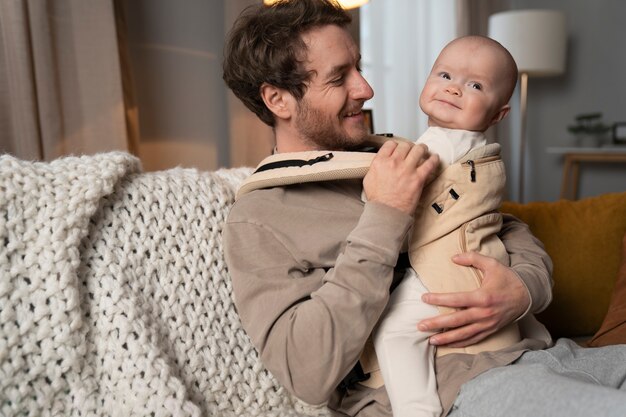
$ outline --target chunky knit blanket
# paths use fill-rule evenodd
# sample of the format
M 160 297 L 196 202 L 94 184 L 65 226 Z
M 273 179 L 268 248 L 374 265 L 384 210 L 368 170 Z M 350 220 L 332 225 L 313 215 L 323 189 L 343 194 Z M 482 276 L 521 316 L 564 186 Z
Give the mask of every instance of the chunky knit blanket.
M 239 183 L 251 173 L 249 169 L 221 170 L 209 173 L 182 169 L 142 174 L 138 160 L 122 152 L 85 157 L 68 157 L 48 163 L 25 162 L 4 154 L 0 159 L 0 416 L 30 415 L 75 416 L 264 416 L 328 415 L 327 409 L 308 406 L 291 397 L 263 367 L 241 326 L 232 299 L 231 284 L 222 254 L 221 229 Z

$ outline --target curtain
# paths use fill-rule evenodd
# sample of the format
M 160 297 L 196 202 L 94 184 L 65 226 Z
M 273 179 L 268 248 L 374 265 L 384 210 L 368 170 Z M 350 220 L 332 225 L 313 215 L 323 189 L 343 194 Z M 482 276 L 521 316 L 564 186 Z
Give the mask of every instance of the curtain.
M 457 0 L 457 26 L 459 36 L 468 35 L 479 35 L 488 36 L 488 20 L 490 15 L 504 10 L 508 9 L 508 0 Z
M 120 72 L 124 110 L 124 116 L 126 124 L 127 142 L 128 150 L 132 153 L 138 156 L 140 155 L 140 131 L 139 112 L 131 63 L 130 48 L 127 33 L 127 18 L 125 9 L 122 0 L 114 0 L 115 25 L 117 37 L 116 38 L 118 47 L 120 63 Z
M 488 21 L 491 14 L 499 12 L 506 9 L 505 0 L 456 0 L 457 14 L 457 30 L 458 36 L 471 35 L 477 35 L 488 36 Z M 489 142 L 501 142 L 499 143 L 508 142 L 501 139 L 510 130 L 507 128 L 509 121 L 509 116 L 502 122 L 487 130 L 486 135 Z M 503 157 L 508 158 L 509 147 L 505 145 L 502 151 Z
M 377 0 L 369 3 L 361 8 L 361 45 L 363 73 L 374 89 L 375 97 L 364 106 L 373 110 L 375 133 L 390 132 L 400 136 L 416 139 L 427 127 L 427 120 L 419 107 L 419 95 L 436 57 L 443 46 L 458 35 L 455 18 L 457 5 L 455 0 Z
M 373 109 L 374 126 L 377 133 L 388 132 L 409 138 L 417 138 L 427 127 L 427 119 L 419 107 L 419 95 L 433 64 L 441 49 L 451 40 L 457 37 L 467 35 L 488 35 L 488 19 L 491 14 L 506 9 L 506 0 L 378 0 L 369 3 L 361 8 L 361 47 L 363 58 L 363 72 L 375 91 L 375 97 L 365 106 Z M 486 134 L 493 142 L 500 132 L 496 129 L 490 129 Z
M 65 154 L 83 154 L 114 150 L 129 150 L 120 67 L 120 60 L 117 42 L 113 0 L 84 1 L 80 0 L 0 0 L 0 152 L 9 152 L 21 158 L 49 160 Z
M 501 155 L 505 165 L 507 180 L 507 187 L 505 197 L 509 199 L 517 193 L 515 184 L 518 184 L 519 170 L 519 138 L 512 133 L 518 131 L 519 116 L 519 89 L 516 89 L 513 96 L 510 100 L 511 110 L 508 116 L 501 122 L 487 130 L 486 134 L 488 141 L 500 143 L 501 147 Z M 510 0 L 457 0 L 457 25 L 460 35 L 488 35 L 488 21 L 490 15 L 510 9 Z
M 232 92 L 228 89 L 227 104 L 229 119 L 230 157 L 230 166 L 234 167 L 241 166 L 256 166 L 265 157 L 270 155 L 275 145 L 273 132 L 272 128 L 266 125 L 240 101 Z M 237 16 L 248 6 L 258 4 L 260 0 L 227 0 L 225 4 L 225 11 L 226 33 L 230 30 Z

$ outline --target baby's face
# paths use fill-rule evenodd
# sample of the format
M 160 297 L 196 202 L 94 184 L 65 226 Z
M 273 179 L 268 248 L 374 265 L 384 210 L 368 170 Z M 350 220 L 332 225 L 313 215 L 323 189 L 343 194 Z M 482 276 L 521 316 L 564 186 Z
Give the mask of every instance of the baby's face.
M 503 118 L 508 110 L 508 104 L 504 103 L 505 87 L 501 57 L 497 50 L 487 45 L 469 41 L 460 41 L 452 44 L 444 48 L 435 63 L 420 96 L 420 107 L 429 117 L 429 125 L 462 130 L 483 131 Z M 502 108 L 506 108 L 505 112 L 501 115 Z

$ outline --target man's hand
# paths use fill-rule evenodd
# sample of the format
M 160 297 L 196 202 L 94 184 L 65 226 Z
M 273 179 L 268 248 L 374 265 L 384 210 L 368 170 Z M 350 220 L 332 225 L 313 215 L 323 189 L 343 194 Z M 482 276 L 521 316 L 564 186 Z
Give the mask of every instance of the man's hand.
M 473 266 L 483 272 L 483 282 L 481 288 L 470 292 L 446 293 L 428 293 L 423 295 L 422 300 L 431 305 L 461 308 L 458 311 L 423 320 L 418 323 L 418 329 L 424 331 L 447 330 L 430 338 L 430 343 L 434 345 L 446 345 L 450 347 L 464 347 L 478 342 L 520 317 L 526 310 L 530 304 L 530 297 L 526 288 L 512 269 L 491 258 L 479 254 L 474 251 L 457 255 L 451 259 L 457 264 L 467 266 Z
M 380 149 L 372 162 L 368 173 L 363 180 L 363 186 L 368 201 L 376 201 L 398 209 L 408 214 L 413 214 L 416 208 L 423 189 L 429 177 L 437 168 L 439 161 L 438 156 L 429 154 L 426 146 L 407 143 L 399 143 L 392 141 L 387 141 Z

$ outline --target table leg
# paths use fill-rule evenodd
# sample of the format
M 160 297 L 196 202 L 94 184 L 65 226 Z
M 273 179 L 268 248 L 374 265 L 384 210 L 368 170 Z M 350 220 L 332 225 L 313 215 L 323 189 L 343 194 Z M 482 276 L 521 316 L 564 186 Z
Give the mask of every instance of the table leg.
M 570 157 L 567 154 L 564 159 L 564 163 L 563 174 L 560 199 L 569 199 L 570 182 L 571 184 L 570 175 L 572 161 Z
M 571 198 L 575 200 L 578 199 L 579 174 L 579 169 L 580 165 L 579 161 L 574 161 L 572 164 L 572 175 L 571 194 Z

